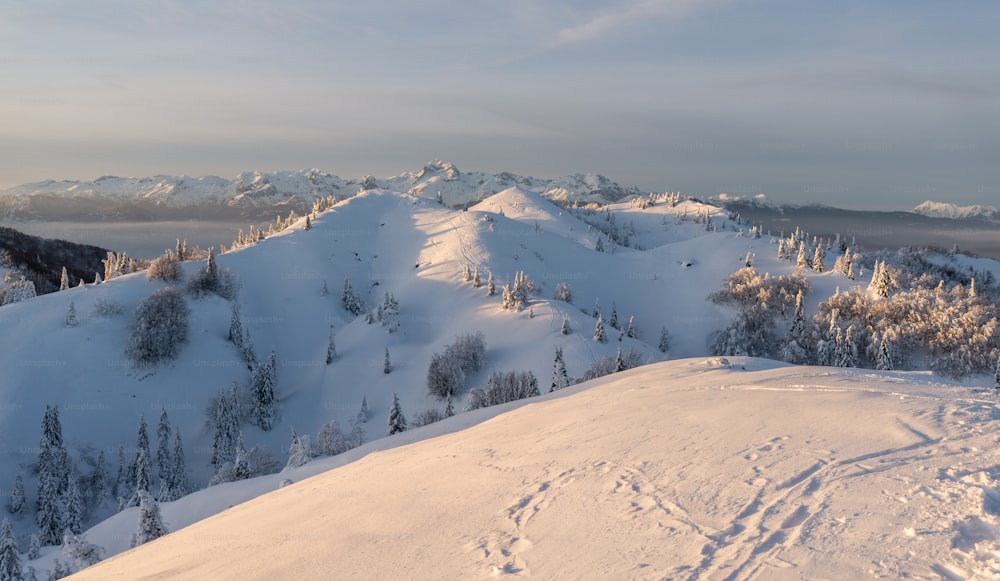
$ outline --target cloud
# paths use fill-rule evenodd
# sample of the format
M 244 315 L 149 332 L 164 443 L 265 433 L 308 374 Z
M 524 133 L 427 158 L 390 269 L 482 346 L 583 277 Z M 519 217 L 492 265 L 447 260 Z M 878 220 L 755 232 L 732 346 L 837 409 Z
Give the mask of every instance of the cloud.
M 708 6 L 722 3 L 727 0 L 626 0 L 589 17 L 586 21 L 560 30 L 555 41 L 555 46 L 588 43 L 599 39 L 616 31 L 652 18 L 681 18 Z

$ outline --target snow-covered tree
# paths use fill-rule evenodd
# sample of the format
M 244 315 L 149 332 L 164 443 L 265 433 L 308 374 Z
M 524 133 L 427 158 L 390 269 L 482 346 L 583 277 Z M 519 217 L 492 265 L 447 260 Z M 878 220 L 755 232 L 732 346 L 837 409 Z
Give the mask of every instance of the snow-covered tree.
M 625 370 L 626 366 L 621 348 L 619 346 L 615 360 L 615 372 L 620 372 Z
M 23 579 L 20 559 L 19 548 L 8 519 L 5 517 L 0 525 L 0 580 L 4 581 L 9 580 L 14 581 Z
M 102 558 L 103 548 L 95 544 L 90 543 L 77 533 L 73 533 L 66 531 L 63 536 L 62 551 L 78 571 L 91 566 L 99 562 Z
M 180 280 L 183 274 L 179 260 L 173 252 L 169 250 L 162 255 L 152 260 L 146 272 L 146 276 L 148 280 L 158 280 L 166 282 L 175 282 Z
M 158 440 L 157 444 L 156 459 L 157 472 L 159 479 L 161 493 L 168 491 L 172 480 L 172 476 L 171 472 L 173 465 L 170 452 L 170 441 L 172 430 L 166 409 L 163 406 L 157 429 L 157 436 Z M 162 500 L 162 494 L 157 496 Z
M 144 491 L 148 493 L 152 490 L 152 467 L 149 438 L 148 434 L 147 425 L 143 414 L 140 414 L 139 425 L 136 444 L 136 452 L 134 462 L 135 470 L 133 483 L 135 493 L 129 503 L 129 506 L 137 506 L 139 502 L 139 493 Z
M 996 364 L 995 375 L 995 383 L 994 387 L 1000 390 L 1000 356 L 999 356 Z
M 227 462 L 233 462 L 235 458 L 235 453 L 238 435 L 240 430 L 240 414 L 236 383 L 228 390 L 221 390 L 216 402 L 216 409 L 214 415 L 215 431 L 214 435 L 212 464 L 218 468 Z
M 189 311 L 183 297 L 173 287 L 166 287 L 141 300 L 136 307 L 134 327 L 128 338 L 125 351 L 130 360 L 136 365 L 153 365 L 161 361 L 176 358 L 187 339 L 189 327 L 188 319 Z
M 384 300 L 377 310 L 377 318 L 388 333 L 394 333 L 398 331 L 400 325 L 399 316 L 400 314 L 399 305 L 393 294 L 387 291 L 384 296 Z
M 883 334 L 879 344 L 879 348 L 875 362 L 876 366 L 876 370 L 885 371 L 890 371 L 894 369 L 891 354 L 891 349 L 888 336 Z
M 270 431 L 277 414 L 276 379 L 276 369 L 277 365 L 275 352 L 272 348 L 271 354 L 267 361 L 256 369 L 251 378 L 250 395 L 250 418 L 253 424 L 265 431 Z
M 173 453 L 173 463 L 170 472 L 170 479 L 169 486 L 163 501 L 171 501 L 182 497 L 187 494 L 189 490 L 189 486 L 187 478 L 185 458 L 181 435 L 179 427 L 175 429 Z
M 329 296 L 330 292 L 328 286 L 327 281 L 324 277 L 322 284 L 320 292 L 323 297 Z
M 51 545 L 60 543 L 65 520 L 64 507 L 64 498 L 70 476 L 68 455 L 63 442 L 61 423 L 59 419 L 58 407 L 47 405 L 42 422 L 42 433 L 39 444 L 37 505 L 36 520 L 39 527 L 39 536 L 43 545 Z
M 244 351 L 244 333 L 240 311 L 238 304 L 239 303 L 233 302 L 231 308 L 231 318 L 228 336 L 228 340 L 234 344 L 241 353 Z
M 389 374 L 392 370 L 392 365 L 388 348 L 386 346 L 385 353 L 383 369 L 384 374 Z
M 663 353 L 667 353 L 670 348 L 670 336 L 666 326 L 662 326 L 660 336 L 658 343 L 658 350 Z
M 70 286 L 69 278 L 67 270 L 64 265 L 61 270 L 60 285 L 59 290 L 61 291 L 68 290 Z
M 552 392 L 568 386 L 570 382 L 568 376 L 563 356 L 563 352 L 561 347 L 557 347 L 555 353 L 552 378 L 549 392 Z
M 363 396 L 360 409 L 357 418 L 360 423 L 366 423 L 368 418 L 368 406 L 366 396 Z
M 817 272 L 823 272 L 824 268 L 825 250 L 821 244 L 817 244 L 814 252 L 811 264 L 812 269 Z
M 305 231 L 310 231 L 312 228 L 310 217 L 307 214 L 305 223 L 304 228 Z
M 345 309 L 354 316 L 360 315 L 364 310 L 363 304 L 360 298 L 353 289 L 349 276 L 345 278 L 344 288 L 342 296 L 342 303 Z
M 611 327 L 615 329 L 619 329 L 619 323 L 615 300 L 612 303 L 611 311 L 608 323 Z
M 188 282 L 188 288 L 191 293 L 196 296 L 200 296 L 208 294 L 219 293 L 220 289 L 220 280 L 218 268 L 216 263 L 214 247 L 209 249 L 205 267 L 194 272 Z
M 774 331 L 774 320 L 766 308 L 761 306 L 752 306 L 741 310 L 725 329 L 718 334 L 712 344 L 712 351 L 713 355 L 734 356 L 773 357 L 777 343 Z
M 402 411 L 397 393 L 393 393 L 393 401 L 389 412 L 387 434 L 390 436 L 405 431 L 407 427 L 407 423 Z
M 335 339 L 334 333 L 331 331 L 328 338 L 328 343 L 325 363 L 328 365 L 332 364 L 337 358 Z
M 638 338 L 638 332 L 636 326 L 635 327 L 634 315 L 630 315 L 625 333 L 626 336 L 630 338 Z
M 492 272 L 488 272 L 487 291 L 487 296 L 495 296 L 495 284 Z
M 74 534 L 79 534 L 82 530 L 82 526 L 85 510 L 84 500 L 80 491 L 76 478 L 71 476 L 68 480 L 67 489 L 65 496 L 65 514 L 64 529 L 70 531 Z
M 152 497 L 148 492 L 139 490 L 139 514 L 136 532 L 132 540 L 132 547 L 141 545 L 167 534 L 167 529 L 162 520 L 158 503 Z
M 23 514 L 26 501 L 25 492 L 22 475 L 18 473 L 15 478 L 7 508 L 10 513 L 20 518 Z
M 70 328 L 74 327 L 78 324 L 78 320 L 77 316 L 74 302 L 71 301 L 67 313 L 65 317 L 65 326 Z
M 855 335 L 855 329 L 853 325 L 849 325 L 844 334 L 842 343 L 838 342 L 841 345 L 837 367 L 853 368 L 858 366 L 858 361 L 859 351 Z
M 563 335 L 568 335 L 570 332 L 570 328 L 569 321 L 568 317 L 563 317 L 560 333 Z
M 299 435 L 293 428 L 292 433 L 292 441 L 289 448 L 289 458 L 285 468 L 287 469 L 302 466 L 306 464 L 316 455 L 308 434 Z
M 472 277 L 472 271 L 469 264 L 465 263 L 463 267 L 462 277 L 465 282 L 471 281 Z
M 593 340 L 602 343 L 607 343 L 608 340 L 605 331 L 603 319 L 600 313 L 598 313 L 595 324 L 595 328 L 593 336 Z
M 890 293 L 890 278 L 885 261 L 875 261 L 871 281 L 868 288 L 869 294 L 876 298 L 887 298 Z
M 518 400 L 539 395 L 537 380 L 529 370 L 525 372 L 493 372 L 487 380 L 486 387 L 482 389 L 471 389 L 467 409 L 472 410 Z
M 485 338 L 482 333 L 462 335 L 456 339 L 455 343 L 446 347 L 443 353 L 433 353 L 428 369 L 427 384 L 429 393 L 440 400 L 444 400 L 450 397 L 455 397 L 464 387 L 467 373 L 479 370 L 483 366 L 486 346 Z
M 478 266 L 476 266 L 473 273 L 472 284 L 473 288 L 480 288 L 481 284 L 481 280 L 479 271 Z
M 554 299 L 565 302 L 570 303 L 572 302 L 572 293 L 567 283 L 563 282 L 557 284 L 555 288 Z

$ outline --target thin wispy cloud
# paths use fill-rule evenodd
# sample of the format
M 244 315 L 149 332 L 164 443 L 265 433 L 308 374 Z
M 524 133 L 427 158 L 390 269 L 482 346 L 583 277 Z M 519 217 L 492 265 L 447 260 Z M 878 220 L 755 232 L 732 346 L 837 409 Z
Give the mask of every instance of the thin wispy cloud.
M 682 18 L 707 7 L 720 4 L 730 0 L 630 0 L 623 2 L 619 2 L 585 18 L 582 22 L 563 28 L 558 32 L 555 45 L 567 45 L 584 43 L 594 41 L 616 33 L 633 25 L 653 19 L 674 18 Z

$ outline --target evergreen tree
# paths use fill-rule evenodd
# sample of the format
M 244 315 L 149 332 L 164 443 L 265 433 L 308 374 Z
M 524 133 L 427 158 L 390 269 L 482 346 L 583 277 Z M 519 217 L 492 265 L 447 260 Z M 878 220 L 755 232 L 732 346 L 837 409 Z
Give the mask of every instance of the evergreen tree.
M 797 268 L 805 268 L 807 262 L 806 255 L 807 250 L 805 241 L 799 244 L 799 247 L 797 259 Z
M 70 328 L 74 327 L 78 324 L 78 320 L 75 308 L 75 304 L 71 300 L 65 319 L 65 326 Z
M 310 218 L 307 214 L 304 229 L 306 231 L 308 231 L 312 229 L 311 220 L 310 222 Z
M 405 431 L 407 427 L 407 423 L 402 411 L 398 397 L 398 395 L 394 392 L 392 405 L 389 413 L 387 435 L 390 436 L 397 433 Z
M 156 496 L 162 500 L 165 493 L 169 492 L 170 485 L 172 478 L 171 472 L 173 465 L 170 453 L 170 440 L 172 431 L 165 407 L 161 409 L 161 414 L 157 430 L 158 444 L 156 455 L 156 462 L 160 485 L 160 494 Z
M 68 290 L 70 286 L 68 274 L 67 270 L 65 266 L 63 266 L 61 271 L 60 286 L 59 290 L 61 291 Z
M 447 398 L 445 412 L 445 417 L 451 417 L 455 415 L 455 412 L 452 398 L 450 396 Z
M 662 325 L 661 332 L 658 344 L 658 349 L 663 353 L 668 353 L 670 346 L 670 337 L 666 327 Z
M 270 431 L 277 412 L 276 385 L 276 354 L 273 348 L 269 359 L 255 371 L 251 379 L 251 419 L 253 423 L 265 431 Z
M 36 520 L 38 524 L 41 542 L 45 545 L 60 544 L 64 525 L 63 498 L 65 494 L 69 476 L 69 464 L 68 455 L 63 442 L 61 425 L 57 406 L 47 406 L 42 420 L 42 434 L 40 440 L 38 466 L 39 471 Z
M 337 359 L 335 340 L 334 333 L 331 331 L 328 338 L 328 345 L 325 363 L 329 365 Z
M 351 284 L 349 276 L 345 277 L 344 289 L 342 296 L 342 302 L 345 309 L 354 316 L 360 315 L 364 309 L 360 298 L 355 292 Z
M 136 533 L 133 537 L 132 542 L 133 547 L 138 546 L 158 538 L 164 535 L 168 532 L 162 520 L 159 507 L 157 503 L 150 495 L 147 491 L 139 490 L 139 514 Z
M 24 484 L 20 473 L 16 475 L 10 498 L 7 507 L 8 511 L 19 518 L 23 516 L 25 501 L 26 503 Z
M 285 468 L 290 468 L 302 466 L 306 464 L 312 459 L 314 452 L 308 435 L 300 435 L 292 428 L 292 441 L 289 450 L 289 458 Z
M 823 262 L 825 257 L 825 253 L 822 245 L 817 244 L 814 253 L 811 265 L 812 269 L 817 272 L 824 272 L 824 267 Z
M 848 326 L 841 343 L 839 329 L 838 327 L 838 343 L 840 346 L 839 357 L 837 365 L 838 367 L 852 368 L 857 367 L 858 361 L 858 348 L 854 334 L 854 325 Z
M 495 285 L 493 276 L 492 272 L 488 272 L 487 293 L 488 296 L 495 296 Z
M 110 496 L 111 488 L 110 477 L 106 460 L 104 450 L 100 450 L 98 458 L 94 470 L 90 478 L 90 494 L 92 499 L 97 503 Z
M 599 299 L 595 299 L 595 304 L 592 313 L 593 318 L 597 318 L 601 315 L 601 311 L 599 303 Z
M 463 281 L 467 282 L 472 279 L 472 272 L 470 267 L 467 262 L 463 267 Z
M 384 363 L 383 370 L 384 374 L 389 374 L 392 370 L 392 365 L 388 348 L 386 346 L 385 353 Z
M 626 367 L 620 346 L 617 351 L 615 362 L 615 372 L 619 372 L 624 371 Z
M 250 335 L 249 329 L 246 329 L 244 334 L 243 345 L 243 356 L 248 366 L 248 370 L 252 373 L 255 371 L 259 364 Z
M 894 369 L 891 357 L 888 335 L 883 334 L 879 344 L 879 348 L 876 359 L 876 370 L 885 371 L 890 371 Z
M 637 338 L 638 334 L 636 329 L 634 320 L 634 316 L 630 316 L 628 322 L 626 332 L 626 336 L 630 338 Z
M 473 273 L 472 284 L 473 288 L 479 288 L 481 285 L 481 280 L 479 271 L 478 266 L 476 266 Z
M 123 445 L 120 441 L 118 448 L 118 468 L 114 488 L 115 494 L 119 497 L 127 497 L 131 495 L 131 488 L 128 482 L 127 475 L 127 464 L 125 458 L 125 450 Z
M 235 383 L 229 391 L 221 390 L 217 400 L 217 407 L 215 415 L 215 430 L 213 446 L 213 455 L 211 463 L 218 468 L 235 459 L 235 450 L 240 424 L 240 419 L 237 394 L 237 387 Z
M 68 482 L 65 503 L 65 517 L 64 528 L 70 531 L 74 534 L 81 534 L 85 509 L 84 502 L 77 481 L 76 477 L 70 477 Z
M 251 475 L 251 469 L 249 465 L 247 451 L 245 447 L 245 440 L 243 432 L 241 430 L 238 434 L 235 458 L 233 462 L 233 473 L 236 480 L 248 479 Z
M 324 277 L 321 289 L 321 296 L 325 297 L 329 296 L 330 292 L 327 283 L 327 281 Z
M 135 481 L 135 488 L 136 492 L 143 491 L 150 492 L 152 487 L 151 462 L 150 446 L 146 420 L 145 421 L 144 414 L 140 414 L 139 426 L 137 437 L 135 464 L 136 468 Z M 134 502 L 138 503 L 138 497 L 136 497 Z
M 555 356 L 553 366 L 553 372 L 551 385 L 549 391 L 552 392 L 565 387 L 569 386 L 569 380 L 563 356 L 563 352 L 561 347 L 556 347 Z
M 597 315 L 593 337 L 594 340 L 603 343 L 607 343 L 608 340 L 605 331 L 604 324 L 602 316 L 598 313 Z
M 189 487 L 186 472 L 185 458 L 180 430 L 179 426 L 175 431 L 173 454 L 173 465 L 170 472 L 171 479 L 168 491 L 168 498 L 164 499 L 166 501 L 175 500 L 187 494 Z
M 228 336 L 228 340 L 234 344 L 241 353 L 244 351 L 244 332 L 239 307 L 237 303 L 233 302 L 231 309 L 231 321 Z
M 29 560 L 35 560 L 40 556 L 41 544 L 39 535 L 32 533 L 29 538 L 29 546 L 28 550 L 26 554 Z
M 363 396 L 363 398 L 358 416 L 359 423 L 366 423 L 368 416 L 368 406 L 366 396 Z
M 569 320 L 568 317 L 564 317 L 562 321 L 560 332 L 563 335 L 568 335 L 570 332 Z
M 612 306 L 611 313 L 609 319 L 609 325 L 615 329 L 619 329 L 619 324 L 615 301 L 613 301 Z
M 9 580 L 14 581 L 23 579 L 18 545 L 8 520 L 4 518 L 0 527 L 0 580 L 5 581 Z

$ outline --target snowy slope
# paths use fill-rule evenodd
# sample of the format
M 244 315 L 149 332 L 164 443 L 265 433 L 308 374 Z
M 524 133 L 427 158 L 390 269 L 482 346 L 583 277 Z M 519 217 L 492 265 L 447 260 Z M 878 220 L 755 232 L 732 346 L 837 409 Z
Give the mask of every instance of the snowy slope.
M 918 205 L 911 211 L 928 217 L 956 219 L 969 219 L 1000 220 L 1000 210 L 992 206 L 973 205 L 971 206 L 958 206 L 952 203 L 936 202 L 928 200 Z
M 344 179 L 317 169 L 296 171 L 244 172 L 232 180 L 216 177 L 159 176 L 140 178 L 105 176 L 92 181 L 47 181 L 21 185 L 0 192 L 0 210 L 8 219 L 65 220 L 98 219 L 102 220 L 201 219 L 217 217 L 273 218 L 276 212 L 287 213 L 290 208 L 301 214 L 310 210 L 315 199 L 330 196 L 342 200 L 364 190 L 385 189 L 435 199 L 440 194 L 446 204 L 452 207 L 478 201 L 515 185 L 544 195 L 548 198 L 572 202 L 610 202 L 638 193 L 597 174 L 580 174 L 554 179 L 540 179 L 507 173 L 461 172 L 453 164 L 433 160 L 417 172 L 408 172 L 387 178 Z
M 406 446 L 373 452 L 354 462 L 265 495 L 84 571 L 78 579 L 193 578 L 485 579 L 499 577 L 626 579 L 859 579 L 864 578 L 987 579 L 1000 577 L 1000 541 L 995 400 L 990 395 L 938 382 L 925 375 L 789 367 L 764 361 L 733 358 L 730 364 L 720 359 L 689 359 L 640 368 L 532 401 L 503 407 L 508 412 L 470 428 L 435 438 L 464 424 L 462 416 L 385 441 L 427 438 Z M 89 532 L 92 541 L 128 534 L 135 521 L 131 510 Z M 209 491 L 163 507 L 166 521 L 181 521 Z M 235 500 L 244 497 L 237 489 L 277 487 L 277 477 L 230 485 Z

